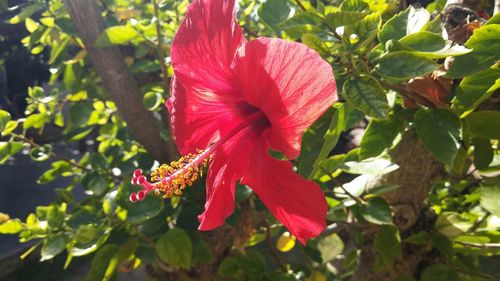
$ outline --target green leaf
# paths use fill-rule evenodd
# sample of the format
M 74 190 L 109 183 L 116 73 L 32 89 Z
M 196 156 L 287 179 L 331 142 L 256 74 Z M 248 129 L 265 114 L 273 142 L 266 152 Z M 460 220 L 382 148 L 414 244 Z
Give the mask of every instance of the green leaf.
M 128 25 L 124 26 L 121 25 L 109 27 L 98 37 L 94 45 L 97 47 L 108 47 L 114 45 L 123 45 L 128 43 L 133 40 L 139 36 L 139 32 L 133 27 Z
M 74 89 L 79 87 L 80 78 L 82 71 L 80 64 L 76 63 L 72 63 L 74 64 L 68 64 L 65 66 L 63 84 L 66 90 L 71 91 Z
M 465 44 L 466 47 L 474 49 L 474 52 L 456 58 L 447 73 L 447 76 L 451 78 L 457 78 L 466 76 L 483 70 L 488 68 L 494 64 L 500 59 L 500 54 L 497 49 L 500 49 L 500 24 L 492 24 L 490 25 L 485 25 L 475 30 L 473 34 Z
M 20 220 L 16 219 L 12 219 L 0 224 L 0 234 L 16 234 L 20 232 L 24 229 L 23 223 Z
M 369 9 L 369 5 L 365 2 L 361 0 L 346 0 L 341 2 L 340 9 L 342 11 L 354 11 L 361 12 L 366 11 Z
M 447 77 L 455 79 L 459 78 L 479 72 L 484 70 L 495 64 L 496 61 L 500 59 L 500 53 L 497 54 L 485 53 L 473 51 L 474 52 L 457 57 L 454 61 L 449 70 L 446 74 Z
M 462 118 L 466 116 L 475 109 L 484 101 L 492 95 L 496 90 L 500 88 L 500 69 L 492 68 L 465 77 L 455 90 L 455 97 L 452 102 L 453 108 L 460 116 Z
M 359 155 L 360 159 L 365 159 L 370 157 L 374 157 L 379 155 L 385 150 L 390 148 L 393 146 L 395 138 L 401 133 L 402 133 L 405 127 L 405 121 L 397 116 L 392 116 L 385 120 L 372 119 L 366 129 L 362 139 L 360 143 L 360 148 Z
M 392 217 L 390 208 L 387 202 L 383 198 L 377 197 L 370 200 L 363 205 L 362 204 L 361 213 L 362 217 L 367 221 L 374 224 L 384 225 L 385 224 L 392 224 Z
M 440 66 L 432 60 L 408 51 L 395 51 L 397 52 L 392 52 L 385 55 L 380 59 L 378 64 L 375 66 L 375 70 L 383 76 L 390 78 L 401 80 L 407 80 L 419 76 L 423 76 L 437 69 Z
M 409 34 L 398 41 L 405 46 L 414 50 L 412 53 L 426 58 L 432 59 L 445 58 L 449 56 L 457 56 L 466 54 L 471 52 L 473 49 L 468 49 L 463 46 L 454 44 L 450 41 L 445 41 L 442 36 L 437 34 L 425 31 Z
M 35 161 L 40 162 L 48 160 L 50 156 L 52 153 L 52 147 L 50 144 L 46 144 L 40 147 L 33 147 L 30 153 L 30 157 Z
M 103 280 L 104 276 L 112 258 L 117 254 L 119 250 L 118 246 L 112 244 L 108 244 L 99 249 L 96 253 L 91 263 L 89 272 L 86 277 L 85 281 L 99 281 Z
M 255 251 L 249 251 L 243 256 L 238 257 L 239 262 L 240 266 L 247 277 L 247 280 L 261 280 L 263 275 L 266 271 L 266 258 L 259 253 Z
M 414 50 L 424 52 L 432 52 L 437 51 L 441 49 L 446 45 L 446 41 L 442 37 L 442 36 L 437 34 L 425 31 L 424 31 L 406 35 L 398 41 L 405 45 Z
M 490 140 L 485 139 L 481 138 L 475 138 L 473 139 L 474 151 L 473 155 L 474 157 L 474 163 L 475 167 L 479 169 L 479 170 L 487 168 L 492 161 L 494 156 L 494 152 Z
M 497 13 L 491 17 L 485 24 L 485 25 L 496 24 L 500 24 L 500 13 Z
M 342 240 L 338 235 L 334 233 L 320 240 L 318 244 L 318 249 L 320 252 L 323 263 L 325 263 L 333 259 L 342 253 L 342 252 L 344 248 L 344 244 Z
M 185 231 L 179 228 L 175 228 L 170 230 L 157 241 L 156 248 L 157 253 L 160 258 L 165 262 L 175 267 L 179 267 L 181 268 L 188 269 L 191 265 L 192 251 L 193 253 L 191 240 Z
M 324 142 L 323 137 L 328 129 L 332 119 L 335 112 L 334 107 L 330 107 L 323 115 L 310 126 L 303 136 L 301 152 L 297 162 L 298 162 L 298 173 L 306 177 L 310 174 L 313 168 L 313 164 L 316 160 L 317 157 Z
M 326 57 L 330 56 L 330 53 L 329 48 L 323 40 L 319 37 L 311 33 L 306 33 L 302 35 L 301 39 L 302 43 L 311 48 L 317 51 L 322 57 Z
M 240 266 L 238 259 L 237 259 L 233 257 L 226 257 L 219 266 L 217 274 L 223 277 L 229 277 L 235 280 L 239 281 L 243 281 L 245 280 L 245 276 L 243 271 Z
M 85 127 L 81 127 L 73 129 L 68 130 L 68 131 L 65 135 L 65 140 L 66 138 L 67 142 L 72 142 L 77 141 L 82 139 L 93 131 L 93 126 L 83 126 Z
M 28 116 L 23 124 L 24 129 L 26 129 L 33 128 L 38 129 L 44 126 L 47 121 L 48 121 L 49 117 L 44 113 L 35 113 L 37 114 L 32 114 Z
M 423 145 L 433 156 L 446 165 L 451 167 L 453 164 L 459 149 L 460 122 L 457 116 L 451 111 L 444 109 L 421 109 L 415 114 L 414 121 L 417 134 Z
M 481 193 L 480 202 L 481 206 L 490 212 L 494 215 L 498 217 L 500 217 L 500 186 L 484 186 L 480 189 Z
M 340 168 L 345 172 L 355 174 L 362 174 L 377 175 L 386 174 L 391 172 L 399 168 L 399 166 L 393 163 L 390 159 L 382 158 L 370 158 L 360 161 L 345 161 L 343 165 Z
M 54 235 L 52 236 L 47 237 L 49 238 L 44 239 L 43 245 L 41 251 L 41 261 L 49 260 L 53 258 L 59 254 L 65 249 L 66 245 L 66 240 L 64 236 L 62 235 Z
M 6 136 L 8 135 L 16 129 L 18 125 L 18 122 L 14 120 L 11 120 L 6 123 L 6 124 L 3 131 L 2 130 L 1 136 Z
M 80 127 L 85 124 L 87 123 L 93 110 L 92 106 L 90 105 L 86 102 L 76 102 L 72 104 L 71 103 L 70 111 L 69 111 L 71 126 L 73 128 Z
M 0 110 L 0 131 L 2 131 L 6 128 L 7 124 L 11 119 L 11 116 L 9 112 L 2 110 Z
M 346 46 L 348 50 L 360 50 L 372 42 L 376 38 L 377 32 L 381 22 L 380 13 L 371 13 L 352 25 L 345 26 L 343 35 L 342 36 L 342 42 Z M 355 40 L 352 39 L 354 35 Z
M 29 17 L 25 19 L 25 26 L 27 31 L 31 33 L 32 33 L 38 28 L 39 24 L 35 21 Z
M 427 23 L 423 29 L 423 31 L 428 31 L 437 34 L 441 34 L 443 33 L 443 29 L 444 27 L 442 22 L 442 18 L 440 14 L 439 14 L 432 19 L 432 20 Z M 443 0 L 445 1 L 447 0 Z
M 321 149 L 319 154 L 316 159 L 313 165 L 313 169 L 308 177 L 310 178 L 316 173 L 320 166 L 323 161 L 327 158 L 329 154 L 333 149 L 335 147 L 344 128 L 345 109 L 343 104 L 337 104 L 337 106 L 333 106 L 336 108 L 329 127 L 323 138 L 324 138 L 324 142 Z
M 50 58 L 48 64 L 52 64 L 56 61 L 66 48 L 71 39 L 71 37 L 70 37 L 65 34 L 63 34 L 60 39 L 60 40 L 53 43 L 51 47 L 51 51 Z
M 435 229 L 439 231 L 439 232 L 447 237 L 451 238 L 456 237 L 468 231 L 472 227 L 472 223 L 470 220 L 462 218 L 460 215 L 454 212 L 444 212 L 439 215 L 436 221 L 435 225 Z
M 27 18 L 34 14 L 36 12 L 43 8 L 42 7 L 40 4 L 36 3 L 28 6 L 23 7 L 20 13 L 13 17 L 8 20 L 8 23 L 13 24 L 18 24 L 25 20 Z
M 133 186 L 130 183 L 124 182 L 121 187 L 120 186 L 117 203 L 127 211 L 127 221 L 136 224 L 141 223 L 147 220 L 152 218 L 157 215 L 162 211 L 164 204 L 164 200 L 157 196 L 152 195 L 146 196 L 146 198 L 138 204 L 130 202 L 129 196 L 132 192 L 136 192 L 138 191 L 137 187 Z
M 81 181 L 81 182 L 85 189 L 86 190 L 90 192 L 94 195 L 99 195 L 106 191 L 109 185 L 108 179 L 105 177 L 97 173 L 93 172 L 92 173 L 88 173 L 84 175 Z
M 267 0 L 259 6 L 257 13 L 261 20 L 270 28 L 276 32 L 280 31 L 277 25 L 287 19 L 291 11 L 291 9 L 287 0 Z
M 207 243 L 202 239 L 195 239 L 193 243 L 193 249 L 192 262 L 193 266 L 195 266 L 201 264 L 208 264 L 212 262 L 213 260 L 213 255 L 211 249 Z
M 453 246 L 451 242 L 448 237 L 439 233 L 437 233 L 432 236 L 432 243 L 433 247 L 437 249 L 444 255 L 449 258 L 453 258 Z
M 402 257 L 401 239 L 398 230 L 395 226 L 389 225 L 382 225 L 379 229 L 375 237 L 374 242 L 375 247 L 378 253 L 377 257 L 381 259 L 383 265 L 387 268 L 392 268 L 394 261 L 397 259 L 403 258 Z
M 385 118 L 390 110 L 389 105 L 385 93 L 376 80 L 368 76 L 362 76 L 352 78 L 344 83 L 343 89 L 342 93 L 347 100 L 366 115 L 377 118 Z
M 334 29 L 338 27 L 343 26 L 354 24 L 363 19 L 367 14 L 366 12 L 346 11 L 335 11 L 335 12 L 327 14 L 325 18 L 325 23 L 332 29 Z
M 405 10 L 395 15 L 384 24 L 378 34 L 378 38 L 382 45 L 386 45 L 384 44 L 391 39 L 398 40 L 407 35 L 407 30 L 408 18 L 410 11 L 410 7 Z
M 24 146 L 22 142 L 0 142 L 0 164 L 2 164 L 8 160 L 10 156 L 11 156 L 17 153 L 22 150 L 23 146 Z
M 97 211 L 94 207 L 88 206 L 84 206 L 84 207 L 80 209 L 71 215 L 67 221 L 67 225 L 71 227 L 72 228 L 77 228 L 82 225 L 93 224 L 99 224 L 99 218 L 97 215 Z
M 282 22 L 277 25 L 277 27 L 285 31 L 289 36 L 293 38 L 297 38 L 301 37 L 305 33 L 312 33 L 321 32 L 319 25 L 322 19 L 317 13 L 310 11 L 303 12 L 297 13 L 296 14 Z
M 420 281 L 441 281 L 460 280 L 460 277 L 458 273 L 452 268 L 446 265 L 442 264 L 435 264 L 426 268 L 423 273 L 420 279 Z
M 152 111 L 156 110 L 162 103 L 162 97 L 161 93 L 155 92 L 149 92 L 144 95 L 143 102 L 144 106 L 147 110 Z
M 489 53 L 494 54 L 498 54 L 498 50 L 500 49 L 500 24 L 493 24 L 489 25 L 485 25 L 475 30 L 473 34 L 465 44 L 468 48 L 473 48 L 475 52 Z
M 477 136 L 487 139 L 500 139 L 500 111 L 480 111 L 476 112 L 473 112 L 466 117 L 467 124 L 468 130 L 471 134 Z

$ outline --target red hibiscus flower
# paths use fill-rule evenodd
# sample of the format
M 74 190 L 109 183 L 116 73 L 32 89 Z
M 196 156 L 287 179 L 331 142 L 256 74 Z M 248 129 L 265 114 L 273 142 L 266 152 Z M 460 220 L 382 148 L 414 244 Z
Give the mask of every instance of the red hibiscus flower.
M 171 59 L 174 71 L 171 88 L 171 97 L 167 102 L 174 138 L 180 152 L 184 157 L 168 166 L 164 164 L 152 174 L 152 183 L 148 182 L 139 170 L 135 172 L 133 182 L 142 185 L 144 189 L 131 195 L 131 201 L 143 200 L 149 191 L 163 192 L 165 197 L 180 193 L 184 187 L 190 185 L 200 174 L 204 166 L 209 165 L 206 183 L 206 198 L 205 211 L 199 216 L 200 230 L 210 230 L 224 224 L 225 219 L 234 212 L 236 181 L 249 186 L 279 221 L 283 223 L 302 243 L 320 234 L 325 227 L 327 204 L 319 185 L 296 174 L 290 162 L 273 158 L 269 154 L 270 149 L 281 152 L 289 159 L 295 159 L 300 153 L 302 133 L 337 99 L 336 86 L 331 67 L 316 52 L 301 44 L 278 39 L 260 38 L 247 42 L 235 18 L 234 0 L 195 0 L 189 6 L 186 15 L 172 44 Z

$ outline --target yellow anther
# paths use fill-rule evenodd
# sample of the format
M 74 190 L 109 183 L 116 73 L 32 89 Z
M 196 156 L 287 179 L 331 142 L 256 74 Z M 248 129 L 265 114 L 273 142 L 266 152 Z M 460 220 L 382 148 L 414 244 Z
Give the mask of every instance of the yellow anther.
M 212 156 L 213 155 L 207 156 L 202 150 L 198 150 L 196 154 L 191 153 L 184 156 L 177 160 L 172 162 L 168 165 L 164 164 L 160 165 L 151 175 L 151 181 L 156 182 L 155 194 L 159 195 L 159 194 L 163 193 L 163 198 L 169 198 L 175 195 L 182 195 L 182 190 L 186 188 L 186 186 L 192 186 L 195 181 L 200 177 L 203 176 L 203 170 L 208 164 Z

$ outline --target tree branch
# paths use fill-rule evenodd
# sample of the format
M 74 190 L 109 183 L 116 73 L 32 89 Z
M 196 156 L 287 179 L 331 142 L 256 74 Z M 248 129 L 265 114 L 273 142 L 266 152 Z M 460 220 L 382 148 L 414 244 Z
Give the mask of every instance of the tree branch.
M 115 103 L 120 114 L 140 143 L 144 145 L 149 152 L 158 160 L 164 162 L 170 160 L 174 146 L 160 137 L 161 126 L 160 121 L 154 117 L 152 113 L 146 110 L 143 105 L 141 92 L 134 78 L 130 73 L 125 63 L 118 47 L 98 48 L 94 47 L 94 43 L 98 37 L 105 29 L 105 24 L 98 5 L 95 0 L 89 0 L 85 1 L 77 0 L 64 0 L 64 3 L 70 14 L 79 36 L 82 40 L 98 75 L 99 75 L 108 91 L 111 98 Z

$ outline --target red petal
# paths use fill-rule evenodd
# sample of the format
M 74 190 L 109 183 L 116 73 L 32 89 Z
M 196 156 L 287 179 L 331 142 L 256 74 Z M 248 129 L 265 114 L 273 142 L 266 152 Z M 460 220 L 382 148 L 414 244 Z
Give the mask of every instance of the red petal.
M 200 92 L 192 88 L 185 88 L 174 75 L 172 79 L 171 90 L 171 96 L 167 101 L 166 106 L 170 113 L 170 121 L 174 138 L 180 153 L 185 154 L 196 151 L 198 149 L 206 149 L 212 143 L 216 141 L 226 132 L 241 122 L 245 116 L 244 113 L 248 106 L 239 98 L 235 96 L 222 97 L 214 93 Z
M 250 164 L 251 153 L 254 151 L 254 147 L 258 144 L 258 136 L 262 130 L 259 129 L 254 126 L 250 126 L 240 132 L 216 151 L 207 175 L 206 188 L 206 197 L 205 212 L 198 217 L 200 223 L 199 230 L 210 230 L 224 224 L 225 219 L 233 213 L 235 202 L 235 182 L 242 177 L 244 172 Z
M 241 28 L 236 22 L 234 4 L 234 0 L 195 0 L 189 6 L 187 10 L 186 15 L 173 41 L 171 51 L 171 59 L 176 75 L 186 87 L 193 87 L 212 90 L 216 89 L 227 88 L 228 77 L 231 77 L 230 65 L 233 61 L 234 55 L 238 47 L 246 41 L 242 34 Z
M 284 224 L 293 235 L 304 245 L 309 238 L 317 237 L 326 226 L 326 222 L 327 204 L 323 193 L 317 184 L 311 181 L 305 179 L 293 171 L 293 165 L 288 161 L 284 161 L 275 159 L 268 155 L 264 145 L 263 144 L 252 153 L 251 163 L 241 182 L 246 184 L 254 190 L 267 207 L 280 222 Z
M 263 111 L 271 123 L 273 129 L 266 131 L 266 137 L 271 147 L 275 150 L 283 152 L 290 160 L 299 156 L 302 133 L 337 100 L 336 86 L 331 66 L 314 51 L 302 44 L 285 41 L 280 39 L 258 38 L 242 46 L 238 51 L 235 61 L 235 71 L 238 78 L 239 87 L 242 91 L 247 102 Z

